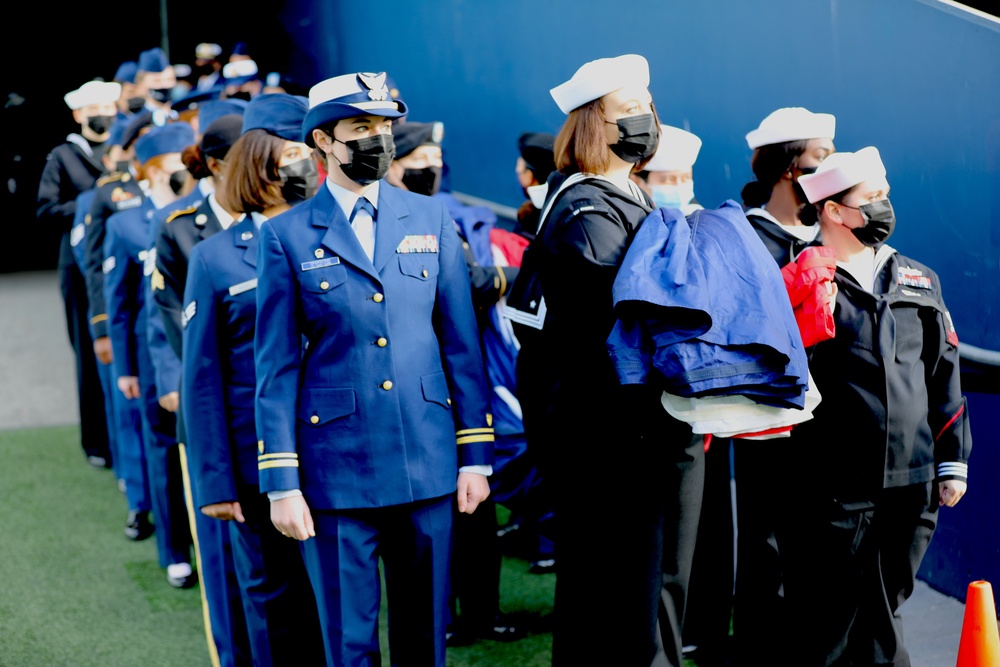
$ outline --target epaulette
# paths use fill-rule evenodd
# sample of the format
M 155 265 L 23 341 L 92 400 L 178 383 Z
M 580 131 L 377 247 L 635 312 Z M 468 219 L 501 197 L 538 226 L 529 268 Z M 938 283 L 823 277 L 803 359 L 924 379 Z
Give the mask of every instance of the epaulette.
M 112 172 L 112 173 L 99 179 L 96 183 L 96 187 L 100 187 L 106 184 L 115 182 L 121 180 L 125 174 L 122 172 Z
M 167 218 L 165 219 L 165 223 L 170 223 L 174 219 L 182 215 L 188 215 L 193 213 L 197 211 L 200 205 L 200 201 L 199 203 L 188 208 L 184 209 L 180 209 L 173 212 L 169 214 Z

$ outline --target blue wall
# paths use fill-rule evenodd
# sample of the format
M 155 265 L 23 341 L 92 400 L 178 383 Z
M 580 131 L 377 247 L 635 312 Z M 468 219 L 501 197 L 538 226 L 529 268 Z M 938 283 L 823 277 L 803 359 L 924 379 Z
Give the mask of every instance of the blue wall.
M 689 129 L 705 141 L 695 169 L 696 195 L 708 207 L 738 196 L 743 185 L 752 178 L 744 135 L 777 107 L 800 106 L 837 116 L 836 146 L 842 151 L 877 145 L 886 164 L 899 224 L 890 244 L 937 269 L 944 291 L 963 343 L 1000 350 L 1000 340 L 992 335 L 1000 326 L 1000 23 L 932 0 L 706 0 L 698 3 L 675 0 L 563 0 L 559 1 L 385 0 L 375 10 L 344 2 L 288 1 L 285 22 L 300 52 L 292 55 L 302 80 L 314 81 L 354 70 L 386 71 L 395 79 L 415 121 L 444 120 L 452 189 L 516 207 L 523 200 L 513 172 L 517 137 L 523 131 L 558 131 L 564 118 L 547 92 L 588 60 L 634 52 L 650 60 L 653 97 L 663 121 Z M 1000 583 L 999 534 L 980 528 L 1000 499 L 985 470 L 994 469 L 998 406 L 994 397 L 985 396 L 970 409 L 977 443 L 970 494 L 958 509 L 945 512 L 931 555 L 937 565 L 923 572 L 935 586 L 963 598 L 970 571 Z M 958 516 L 970 518 L 956 531 Z

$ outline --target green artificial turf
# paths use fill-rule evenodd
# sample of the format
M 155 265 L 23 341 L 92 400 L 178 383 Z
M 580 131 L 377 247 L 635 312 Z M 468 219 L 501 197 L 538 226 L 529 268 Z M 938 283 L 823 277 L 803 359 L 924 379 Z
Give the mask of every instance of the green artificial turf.
M 206 667 L 211 664 L 204 632 L 200 587 L 178 591 L 167 584 L 164 570 L 158 566 L 155 538 L 131 543 L 122 533 L 128 507 L 111 470 L 94 469 L 85 462 L 79 443 L 79 428 L 74 426 L 0 432 L 0 583 L 0 667 Z M 551 662 L 551 619 L 556 575 L 530 575 L 526 561 L 505 556 L 501 574 L 501 608 L 520 617 L 530 630 L 525 638 L 509 643 L 487 641 L 448 649 L 448 667 L 542 667 Z M 383 665 L 389 666 L 382 608 Z M 501 522 L 506 521 L 506 509 L 497 510 Z

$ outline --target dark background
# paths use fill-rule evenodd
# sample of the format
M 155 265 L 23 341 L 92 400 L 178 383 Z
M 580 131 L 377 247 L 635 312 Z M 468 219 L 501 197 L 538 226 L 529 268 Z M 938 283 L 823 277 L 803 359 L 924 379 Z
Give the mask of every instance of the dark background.
M 31 10 L 26 20 L 7 23 L 4 40 L 0 40 L 0 164 L 0 210 L 3 214 L 3 241 L 0 245 L 0 272 L 52 269 L 56 268 L 58 233 L 41 227 L 35 216 L 38 181 L 49 150 L 65 140 L 66 135 L 79 129 L 62 97 L 94 77 L 111 80 L 121 62 L 138 59 L 139 52 L 158 46 L 167 48 L 172 63 L 193 63 L 195 45 L 203 41 L 222 45 L 224 61 L 237 41 L 245 41 L 262 72 L 285 71 L 291 42 L 280 18 L 283 2 L 258 3 L 250 10 L 235 11 L 232 3 L 184 0 L 169 0 L 167 8 L 168 45 L 162 42 L 161 2 L 145 0 L 126 6 L 107 3 L 69 3 Z

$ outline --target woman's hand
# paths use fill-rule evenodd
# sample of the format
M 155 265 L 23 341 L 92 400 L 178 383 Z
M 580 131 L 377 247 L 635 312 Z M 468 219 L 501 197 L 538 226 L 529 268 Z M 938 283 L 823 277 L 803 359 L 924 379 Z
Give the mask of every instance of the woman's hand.
M 479 504 L 489 496 L 490 492 L 489 482 L 485 475 L 471 472 L 460 472 L 457 481 L 457 500 L 459 512 L 471 514 L 475 511 Z
M 245 518 L 241 510 L 240 502 L 236 501 L 228 502 L 214 503 L 202 507 L 201 512 L 205 515 L 213 518 L 227 521 L 231 520 L 235 520 L 241 523 L 245 523 Z
M 938 483 L 939 497 L 939 505 L 944 506 L 953 507 L 959 502 L 966 492 L 968 484 L 964 481 L 953 479 L 944 481 Z
M 271 501 L 270 505 L 272 522 L 277 530 L 285 536 L 304 541 L 315 535 L 315 529 L 309 508 L 303 496 L 293 496 Z

